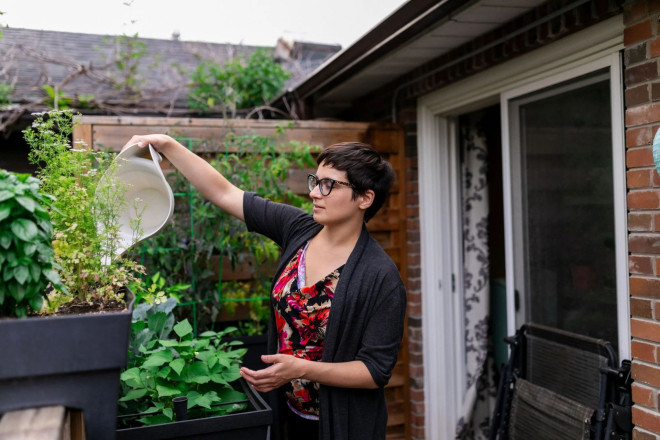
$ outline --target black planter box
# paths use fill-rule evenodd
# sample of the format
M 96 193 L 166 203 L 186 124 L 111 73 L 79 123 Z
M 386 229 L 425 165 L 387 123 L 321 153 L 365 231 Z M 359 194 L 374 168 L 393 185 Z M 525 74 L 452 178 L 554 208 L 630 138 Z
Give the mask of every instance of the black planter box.
M 244 412 L 211 417 L 179 421 L 157 425 L 118 429 L 116 439 L 121 440 L 242 440 L 270 440 L 270 428 L 273 421 L 272 409 L 266 403 L 258 393 L 256 393 L 241 380 L 241 384 L 248 400 L 248 409 Z
M 127 292 L 128 311 L 118 312 L 45 317 L 33 317 L 25 319 L 0 319 L 0 409 L 0 413 L 26 408 L 59 405 L 83 411 L 87 439 L 102 440 L 113 440 L 115 432 L 120 371 L 126 365 L 129 332 L 134 299 L 132 293 Z

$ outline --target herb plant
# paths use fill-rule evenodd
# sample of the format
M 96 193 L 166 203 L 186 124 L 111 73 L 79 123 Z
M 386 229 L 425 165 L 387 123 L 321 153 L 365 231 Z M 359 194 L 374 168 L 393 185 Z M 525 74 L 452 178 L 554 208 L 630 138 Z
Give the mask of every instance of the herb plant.
M 52 207 L 53 197 L 41 191 L 39 180 L 27 174 L 17 174 L 0 169 L 0 269 L 0 317 L 7 316 L 26 317 L 29 313 L 41 311 L 46 293 L 46 287 L 50 284 L 66 293 L 66 288 L 62 283 L 56 271 L 53 248 L 51 243 L 53 232 L 48 210 Z
M 73 129 L 73 114 L 69 111 L 52 111 L 45 113 L 37 114 L 33 125 L 24 131 L 24 136 L 31 149 L 29 160 L 38 166 L 37 176 L 41 180 L 43 191 L 55 197 L 49 210 L 54 230 L 54 258 L 65 289 L 55 286 L 59 293 L 70 293 L 72 302 L 77 306 L 104 308 L 124 301 L 122 289 L 130 283 L 139 281 L 136 275 L 144 269 L 128 258 L 117 258 L 107 265 L 102 264 L 102 260 L 118 241 L 118 220 L 123 201 L 122 195 L 126 188 L 109 185 L 101 191 L 103 197 L 97 197 L 97 184 L 101 175 L 111 168 L 114 155 L 85 148 L 72 148 L 70 141 Z
M 232 403 L 245 400 L 245 394 L 235 390 L 232 384 L 240 378 L 240 361 L 247 349 L 234 347 L 241 342 L 223 341 L 224 336 L 236 329 L 229 328 L 219 332 L 204 332 L 197 338 L 193 338 L 193 330 L 188 320 L 183 320 L 172 327 L 178 338 L 151 340 L 137 349 L 143 355 L 134 359 L 134 366 L 124 371 L 121 376 L 123 391 L 120 401 L 120 413 L 125 414 L 140 414 L 138 422 L 148 425 L 164 423 L 174 421 L 174 412 L 172 399 L 176 397 L 187 397 L 188 418 L 195 418 L 225 414 L 246 409 L 245 403 Z

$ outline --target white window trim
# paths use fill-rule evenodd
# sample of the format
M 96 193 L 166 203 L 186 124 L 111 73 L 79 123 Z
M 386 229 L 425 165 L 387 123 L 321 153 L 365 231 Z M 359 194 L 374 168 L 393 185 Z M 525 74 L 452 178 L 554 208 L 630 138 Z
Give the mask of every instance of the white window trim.
M 599 59 L 616 56 L 623 47 L 623 21 L 620 15 L 552 44 L 427 95 L 418 101 L 418 153 L 421 257 L 422 324 L 424 351 L 425 435 L 429 439 L 454 439 L 454 431 L 463 397 L 457 384 L 464 380 L 465 370 L 461 349 L 464 333 L 456 330 L 456 316 L 451 316 L 457 301 L 442 288 L 450 285 L 451 269 L 457 264 L 452 249 L 443 247 L 452 232 L 451 224 L 438 226 L 439 220 L 453 218 L 441 210 L 451 202 L 452 186 L 451 168 L 453 143 L 449 132 L 451 117 L 499 102 L 502 94 L 512 89 L 547 78 Z M 615 195 L 616 206 L 625 206 L 625 165 L 623 148 L 619 148 L 623 139 L 623 118 L 621 100 L 621 84 L 611 81 L 620 90 L 612 94 L 613 123 L 613 135 L 615 139 L 614 173 Z M 617 250 L 627 248 L 626 217 L 620 218 L 618 211 L 615 222 Z M 625 275 L 621 276 L 617 265 L 618 293 L 627 292 L 627 261 Z M 507 241 L 511 233 L 510 213 L 505 209 L 505 231 Z M 625 307 L 619 307 L 619 322 L 629 321 Z M 619 76 L 621 67 L 617 64 L 612 66 L 612 78 Z M 622 355 L 629 351 L 630 340 L 621 343 Z M 505 181 L 505 203 L 510 203 L 510 195 L 506 189 L 509 182 Z M 513 257 L 507 249 L 507 263 Z M 504 165 L 510 159 L 503 154 Z M 507 272 L 507 280 L 513 279 Z

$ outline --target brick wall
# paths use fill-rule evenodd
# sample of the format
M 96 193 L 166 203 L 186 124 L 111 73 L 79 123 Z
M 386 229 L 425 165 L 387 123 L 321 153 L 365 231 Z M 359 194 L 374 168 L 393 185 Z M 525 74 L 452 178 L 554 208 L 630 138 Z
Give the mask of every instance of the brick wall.
M 652 154 L 653 137 L 660 126 L 660 1 L 642 0 L 624 3 L 624 59 L 626 151 L 628 221 L 629 273 L 631 328 L 632 375 L 635 381 L 632 386 L 634 406 L 633 410 L 634 440 L 660 440 L 660 179 L 654 165 Z

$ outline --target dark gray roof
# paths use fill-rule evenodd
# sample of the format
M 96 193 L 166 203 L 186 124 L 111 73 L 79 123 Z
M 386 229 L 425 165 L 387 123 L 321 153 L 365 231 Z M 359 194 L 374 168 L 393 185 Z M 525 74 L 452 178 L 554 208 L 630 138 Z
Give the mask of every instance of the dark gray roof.
M 139 112 L 166 112 L 173 109 L 187 109 L 186 99 L 189 77 L 202 59 L 212 60 L 221 65 L 234 56 L 247 55 L 259 47 L 251 46 L 139 38 L 11 28 L 2 28 L 3 37 L 0 41 L 0 80 L 15 85 L 11 101 L 24 104 L 34 100 L 41 100 L 46 94 L 43 85 L 55 86 L 70 78 L 61 88 L 68 97 L 94 95 L 95 101 L 114 106 L 113 112 L 125 106 Z M 293 86 L 303 80 L 326 59 L 341 49 L 337 46 L 296 42 L 278 50 L 282 65 L 293 74 L 288 86 Z M 133 73 L 118 68 L 118 54 L 132 51 L 145 50 Z M 129 75 L 136 81 L 134 90 L 118 89 L 116 84 L 125 84 Z M 135 93 L 140 95 L 139 105 L 135 105 Z

